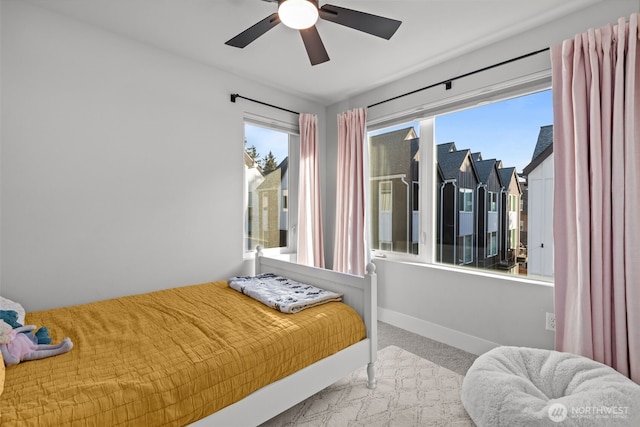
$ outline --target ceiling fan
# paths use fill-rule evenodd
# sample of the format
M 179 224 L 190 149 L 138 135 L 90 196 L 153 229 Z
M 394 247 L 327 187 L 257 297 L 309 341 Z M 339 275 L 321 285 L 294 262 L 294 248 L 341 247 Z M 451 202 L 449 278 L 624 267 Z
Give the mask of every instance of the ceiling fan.
M 394 34 L 402 22 L 397 20 L 328 4 L 318 7 L 318 0 L 262 0 L 268 2 L 278 3 L 278 11 L 272 14 L 226 42 L 227 45 L 242 48 L 251 43 L 281 22 L 290 27 L 299 30 L 312 66 L 329 61 L 329 57 L 315 25 L 319 18 L 389 40 Z

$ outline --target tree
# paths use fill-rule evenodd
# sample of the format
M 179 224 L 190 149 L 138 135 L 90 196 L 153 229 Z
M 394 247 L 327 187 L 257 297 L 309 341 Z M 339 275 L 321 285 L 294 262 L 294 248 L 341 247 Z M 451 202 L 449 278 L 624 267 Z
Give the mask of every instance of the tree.
M 267 155 L 263 160 L 262 168 L 265 173 L 271 172 L 277 168 L 277 161 L 271 150 Z
M 260 156 L 255 146 L 251 145 L 250 147 L 246 147 L 246 140 L 245 142 L 245 150 L 248 155 L 256 162 L 259 163 L 260 161 Z

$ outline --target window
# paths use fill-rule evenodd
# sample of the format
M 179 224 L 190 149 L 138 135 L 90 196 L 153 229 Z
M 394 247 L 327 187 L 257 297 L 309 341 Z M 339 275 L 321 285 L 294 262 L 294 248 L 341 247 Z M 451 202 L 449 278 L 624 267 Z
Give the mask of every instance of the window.
M 297 146 L 297 135 L 290 131 L 270 127 L 250 121 L 245 121 L 244 165 L 245 177 L 245 205 L 244 248 L 246 252 L 253 251 L 258 244 L 265 249 L 276 249 L 282 251 L 294 251 L 293 243 L 290 238 L 292 222 L 296 220 L 296 212 L 292 212 L 292 198 L 295 194 L 293 185 L 295 180 L 290 180 L 289 176 L 297 176 L 297 172 L 292 171 L 291 153 Z
M 417 254 L 419 250 L 420 222 L 420 216 L 419 201 L 420 189 L 419 182 L 414 181 L 412 184 L 412 199 L 413 203 L 412 212 L 411 225 L 412 235 L 411 242 L 412 246 L 411 249 L 411 253 Z
M 388 251 L 405 254 L 418 254 L 419 218 L 419 143 L 417 123 L 409 123 L 369 133 L 370 159 L 370 179 L 371 191 L 370 211 L 372 242 L 372 249 L 377 250 Z
M 489 202 L 488 211 L 491 212 L 497 212 L 498 210 L 498 203 L 497 194 L 498 193 L 489 191 L 488 194 L 488 198 Z
M 495 272 L 551 279 L 553 275 L 551 223 L 553 178 L 552 151 L 553 135 L 551 89 L 490 102 L 473 107 L 444 114 L 437 114 L 437 107 L 424 110 L 433 112 L 417 120 L 376 129 L 369 133 L 371 193 L 370 204 L 374 252 L 381 251 L 390 257 L 407 258 L 420 262 L 439 263 L 491 270 Z M 384 206 L 391 211 L 383 211 L 381 182 L 392 188 L 393 202 Z M 530 241 L 544 235 L 544 246 Z
M 511 212 L 515 212 L 517 211 L 518 201 L 517 203 L 518 197 L 515 195 L 509 195 L 509 211 Z
M 473 262 L 473 236 L 471 235 L 459 236 L 458 250 L 459 252 L 458 259 L 459 257 L 458 264 L 469 264 Z
M 488 233 L 488 240 L 487 238 L 488 243 L 487 252 L 488 256 L 495 256 L 497 255 L 498 241 L 497 232 L 490 232 L 492 233 Z
M 380 182 L 379 189 L 379 212 L 378 225 L 379 233 L 378 231 L 379 246 L 381 249 L 388 250 L 392 250 L 393 246 L 392 235 L 392 183 L 389 181 Z
M 469 189 L 461 188 L 459 191 L 460 198 L 459 201 L 459 208 L 460 212 L 473 213 L 473 190 Z

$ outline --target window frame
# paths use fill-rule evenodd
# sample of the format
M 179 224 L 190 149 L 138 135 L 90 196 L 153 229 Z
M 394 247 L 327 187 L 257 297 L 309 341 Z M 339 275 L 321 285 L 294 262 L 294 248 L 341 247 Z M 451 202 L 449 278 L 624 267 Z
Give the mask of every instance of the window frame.
M 490 88 L 481 88 L 456 97 L 424 104 L 419 104 L 403 112 L 368 119 L 367 130 L 372 131 L 417 122 L 419 126 L 420 152 L 420 160 L 421 166 L 418 173 L 420 182 L 420 234 L 418 254 L 409 254 L 378 249 L 372 250 L 372 255 L 393 262 L 408 262 L 453 269 L 460 273 L 489 275 L 498 278 L 508 277 L 517 281 L 536 282 L 546 285 L 553 285 L 554 278 L 541 278 L 530 276 L 516 276 L 483 269 L 472 269 L 454 264 L 443 263 L 436 261 L 437 207 L 436 177 L 437 171 L 436 165 L 435 120 L 438 116 L 489 103 L 498 102 L 551 89 L 551 69 L 543 70 L 511 79 L 506 79 Z M 496 210 L 491 212 L 498 212 L 498 203 L 496 203 Z
M 297 120 L 287 121 L 275 118 L 245 113 L 242 124 L 243 142 L 242 147 L 243 157 L 245 151 L 244 142 L 246 138 L 246 124 L 288 134 L 288 180 L 286 189 L 284 189 L 278 202 L 282 211 L 287 213 L 287 245 L 273 248 L 262 248 L 263 253 L 268 256 L 275 256 L 283 254 L 295 254 L 297 250 L 298 195 L 299 157 L 300 150 L 299 137 L 299 125 Z M 248 248 L 246 242 L 248 235 L 248 229 L 247 216 L 249 205 L 247 175 L 243 172 L 243 230 L 242 243 L 244 259 L 251 259 L 256 251 L 255 247 Z M 286 199 L 286 207 L 282 205 L 284 196 Z M 253 215 L 258 207 L 254 207 Z
M 488 212 L 495 213 L 499 212 L 498 211 L 498 193 L 493 191 L 488 191 L 487 194 L 488 194 L 489 204 L 489 208 Z
M 474 213 L 474 190 L 469 188 L 459 187 L 459 198 L 462 194 L 462 199 L 458 199 L 463 203 L 459 203 L 459 212 L 464 213 Z M 469 195 L 469 201 L 468 198 Z

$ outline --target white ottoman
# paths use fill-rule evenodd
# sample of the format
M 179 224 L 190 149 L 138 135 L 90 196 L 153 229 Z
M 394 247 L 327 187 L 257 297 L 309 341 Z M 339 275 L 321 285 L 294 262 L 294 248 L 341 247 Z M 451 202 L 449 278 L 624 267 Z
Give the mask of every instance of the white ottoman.
M 480 356 L 473 364 L 463 380 L 461 396 L 462 402 L 469 415 L 479 427 L 518 426 L 640 426 L 640 386 L 610 367 L 578 355 L 548 350 L 506 346 L 496 348 Z

